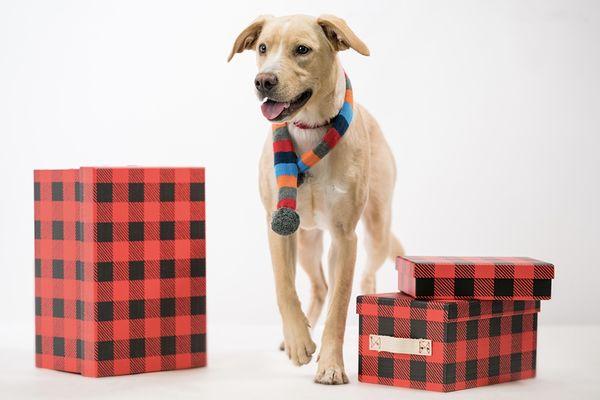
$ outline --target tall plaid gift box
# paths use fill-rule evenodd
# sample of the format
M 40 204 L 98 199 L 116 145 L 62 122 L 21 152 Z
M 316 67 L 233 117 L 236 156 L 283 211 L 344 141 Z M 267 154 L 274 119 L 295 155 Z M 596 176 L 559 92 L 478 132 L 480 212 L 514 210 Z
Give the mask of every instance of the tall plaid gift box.
M 360 324 L 359 353 L 359 381 L 365 382 L 445 392 L 534 377 L 536 369 L 536 349 L 537 315 L 540 306 L 538 300 L 520 301 L 417 300 L 401 293 L 358 296 L 357 303 Z
M 206 366 L 205 259 L 205 227 L 204 168 L 82 168 L 68 170 L 36 170 L 34 174 L 35 218 L 35 345 L 37 366 L 96 377 Z
M 554 277 L 554 266 L 549 263 L 525 257 L 426 257 L 397 257 L 396 267 L 398 272 L 399 290 L 414 297 L 422 299 L 468 299 L 491 300 L 497 299 L 510 300 L 546 300 L 551 298 L 551 284 Z

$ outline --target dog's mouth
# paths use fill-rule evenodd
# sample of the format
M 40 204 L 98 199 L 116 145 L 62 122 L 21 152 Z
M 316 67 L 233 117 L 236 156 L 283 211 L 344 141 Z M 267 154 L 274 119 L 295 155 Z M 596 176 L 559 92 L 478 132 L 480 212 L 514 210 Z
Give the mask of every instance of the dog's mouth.
M 312 95 L 312 90 L 308 89 L 292 100 L 287 102 L 281 102 L 268 98 L 261 104 L 261 110 L 265 118 L 266 118 L 270 121 L 281 121 L 297 112 L 301 107 L 305 105 Z

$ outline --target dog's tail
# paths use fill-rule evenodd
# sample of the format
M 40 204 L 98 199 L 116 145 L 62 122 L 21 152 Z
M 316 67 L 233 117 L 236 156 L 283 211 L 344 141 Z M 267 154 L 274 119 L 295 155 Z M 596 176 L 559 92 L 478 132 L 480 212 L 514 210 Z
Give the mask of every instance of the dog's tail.
M 388 257 L 394 262 L 396 261 L 396 257 L 405 255 L 405 252 L 403 247 L 401 243 L 397 237 L 392 233 L 390 235 L 390 251 Z

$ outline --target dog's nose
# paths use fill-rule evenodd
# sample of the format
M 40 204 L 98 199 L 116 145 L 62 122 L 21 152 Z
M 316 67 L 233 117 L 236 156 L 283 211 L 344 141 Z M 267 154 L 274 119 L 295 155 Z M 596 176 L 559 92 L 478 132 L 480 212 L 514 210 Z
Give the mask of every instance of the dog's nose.
M 278 83 L 278 79 L 276 75 L 272 73 L 260 73 L 256 75 L 255 82 L 255 86 L 257 90 L 261 92 L 266 93 L 270 92 Z

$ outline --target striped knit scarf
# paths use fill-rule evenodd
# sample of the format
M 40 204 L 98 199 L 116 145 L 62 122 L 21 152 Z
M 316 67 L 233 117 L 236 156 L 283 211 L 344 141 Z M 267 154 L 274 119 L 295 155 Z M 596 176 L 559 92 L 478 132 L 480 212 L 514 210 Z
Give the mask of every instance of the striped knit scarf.
M 296 211 L 297 186 L 301 183 L 306 172 L 329 153 L 336 145 L 346 132 L 351 122 L 353 115 L 353 95 L 350 81 L 346 75 L 346 88 L 343 106 L 339 112 L 332 120 L 329 128 L 318 145 L 313 149 L 304 153 L 298 159 L 288 128 L 287 123 L 273 124 L 273 143 L 275 172 L 278 188 L 278 197 L 277 210 L 273 213 L 271 225 L 273 231 L 281 235 L 291 235 L 299 228 L 300 218 Z

